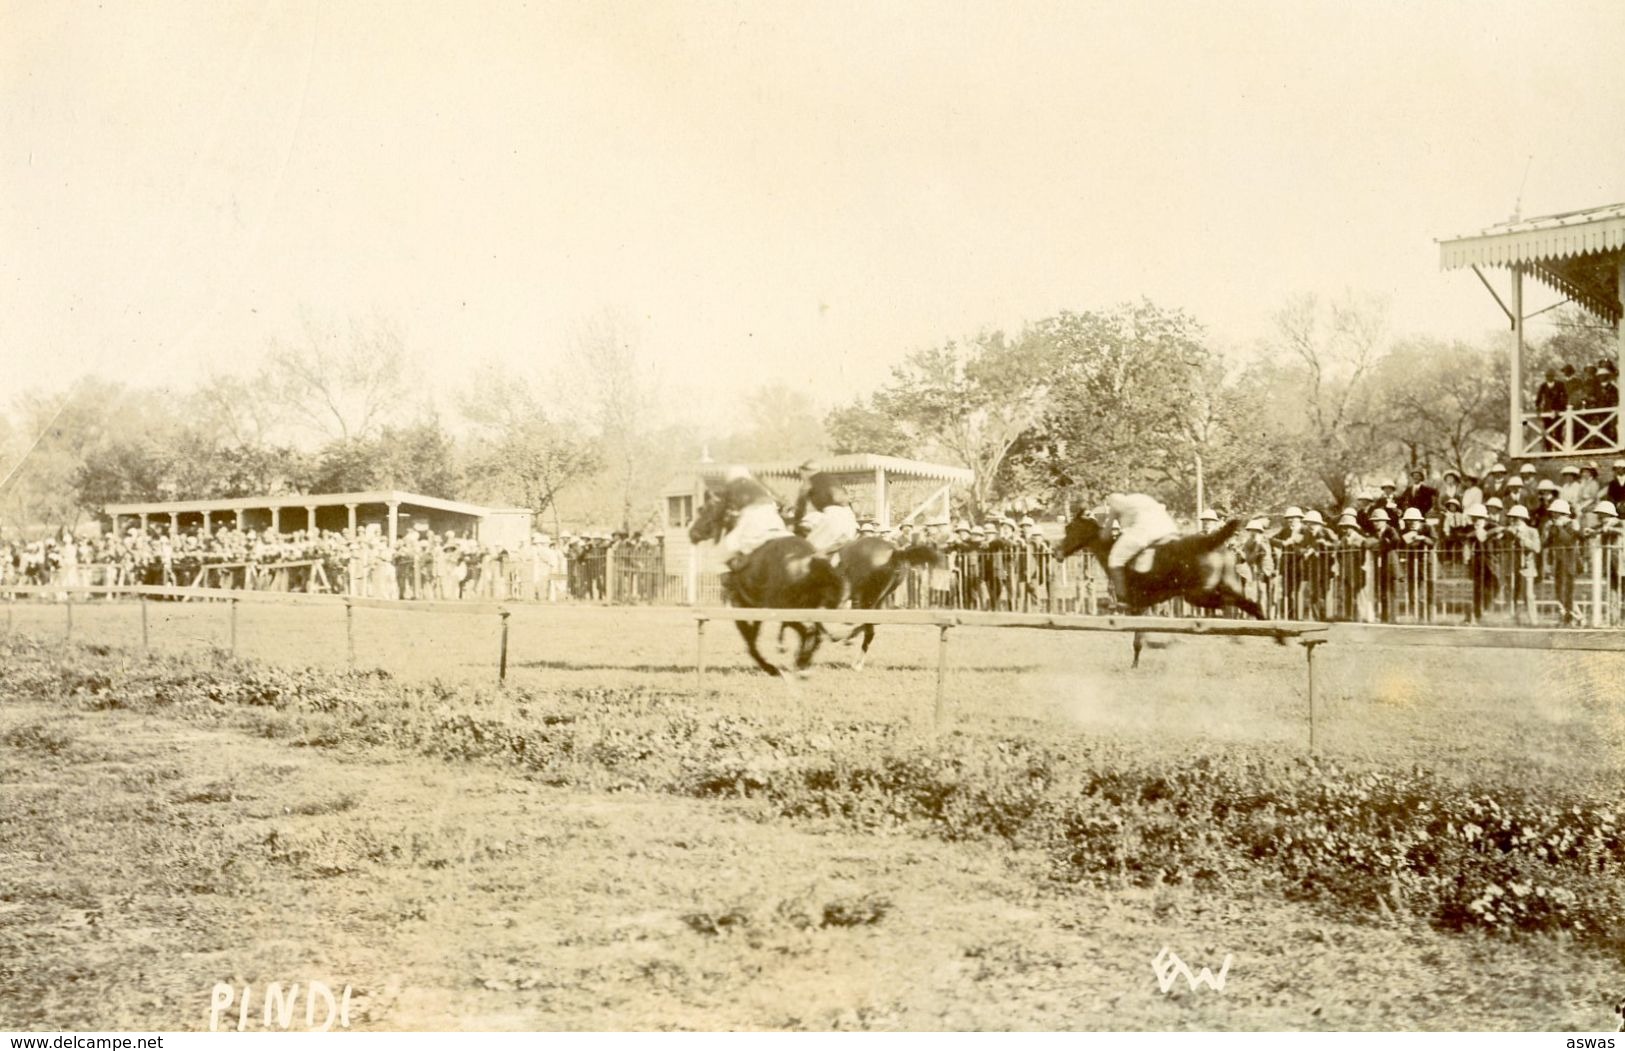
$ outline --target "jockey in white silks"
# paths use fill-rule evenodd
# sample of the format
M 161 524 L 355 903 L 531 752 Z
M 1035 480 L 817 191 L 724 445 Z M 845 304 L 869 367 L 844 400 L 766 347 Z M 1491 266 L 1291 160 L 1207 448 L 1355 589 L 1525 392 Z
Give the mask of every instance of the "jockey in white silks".
M 720 495 L 730 510 L 737 513 L 736 525 L 721 538 L 720 547 L 727 556 L 730 569 L 737 571 L 752 552 L 768 540 L 791 535 L 779 514 L 776 500 L 768 489 L 752 477 L 744 467 L 736 466 L 728 469 Z
M 1112 493 L 1106 497 L 1104 504 L 1092 513 L 1106 529 L 1116 522 L 1121 531 L 1109 554 L 1106 567 L 1113 592 L 1121 603 L 1126 595 L 1125 567 L 1145 548 L 1158 541 L 1178 533 L 1178 527 L 1165 507 L 1155 499 L 1145 494 Z
M 817 470 L 813 461 L 807 461 L 800 466 L 801 483 L 791 525 L 806 528 L 805 538 L 822 555 L 828 555 L 857 538 L 859 532 L 857 520 L 849 505 L 845 491 L 834 478 Z

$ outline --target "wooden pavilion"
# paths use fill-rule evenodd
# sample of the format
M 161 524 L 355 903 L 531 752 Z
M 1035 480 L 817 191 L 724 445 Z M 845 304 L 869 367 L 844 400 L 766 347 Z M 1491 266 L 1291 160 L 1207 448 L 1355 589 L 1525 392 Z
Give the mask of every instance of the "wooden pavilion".
M 1623 203 L 1500 223 L 1475 233 L 1439 241 L 1442 269 L 1472 268 L 1507 316 L 1511 330 L 1508 436 L 1508 456 L 1529 458 L 1620 453 L 1625 432 L 1625 389 L 1618 384 L 1619 367 L 1625 360 L 1625 207 Z M 1618 393 L 1613 403 L 1545 415 L 1525 410 L 1523 381 L 1525 341 L 1524 279 L 1527 275 L 1556 291 L 1615 331 L 1614 380 Z M 1483 270 L 1490 267 L 1506 269 L 1510 276 L 1509 295 L 1504 301 Z

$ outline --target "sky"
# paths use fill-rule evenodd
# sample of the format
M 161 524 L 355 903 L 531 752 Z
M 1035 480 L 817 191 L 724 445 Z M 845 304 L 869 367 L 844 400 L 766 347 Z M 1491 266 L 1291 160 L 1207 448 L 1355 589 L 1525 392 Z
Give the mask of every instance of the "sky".
M 135 384 L 184 387 L 210 374 L 250 372 L 274 343 L 300 338 L 302 320 L 384 319 L 404 336 L 424 387 L 450 392 L 487 361 L 545 383 L 562 375 L 584 329 L 611 315 L 656 369 L 674 418 L 719 418 L 756 384 L 784 381 L 828 406 L 874 388 L 908 350 L 1069 310 L 1096 309 L 1143 297 L 1193 313 L 1220 348 L 1253 348 L 1288 295 L 1382 296 L 1396 334 L 1480 340 L 1505 322 L 1471 272 L 1440 272 L 1435 239 L 1526 216 L 1625 200 L 1625 5 L 1615 0 L 1528 2 L 924 3 L 887 2 L 383 3 L 0 0 L 0 406 L 26 388 L 64 388 L 86 371 Z

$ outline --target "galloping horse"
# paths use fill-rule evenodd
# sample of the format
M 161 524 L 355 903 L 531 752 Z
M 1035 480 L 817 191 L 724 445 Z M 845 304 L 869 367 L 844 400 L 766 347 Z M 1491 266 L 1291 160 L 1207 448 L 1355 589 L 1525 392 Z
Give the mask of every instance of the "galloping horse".
M 905 578 L 910 566 L 935 566 L 941 558 L 934 548 L 922 544 L 901 548 L 885 539 L 877 537 L 861 537 L 840 547 L 836 570 L 846 581 L 853 610 L 871 610 L 880 608 Z M 861 624 L 835 642 L 847 642 L 862 632 L 863 638 L 860 655 L 853 667 L 862 669 L 875 634 L 875 625 Z
M 835 609 L 846 599 L 846 580 L 803 538 L 788 535 L 765 541 L 749 555 L 744 566 L 730 577 L 727 595 L 734 606 L 763 609 Z M 719 541 L 729 526 L 726 504 L 709 491 L 688 532 L 691 542 Z M 800 637 L 795 666 L 798 671 L 806 671 L 823 635 L 818 624 L 791 623 Z M 760 668 L 772 675 L 782 675 L 781 668 L 767 661 L 757 648 L 761 621 L 735 621 L 749 652 Z
M 1230 520 L 1213 533 L 1175 537 L 1155 544 L 1145 550 L 1151 553 L 1150 565 L 1143 573 L 1132 566 L 1125 567 L 1126 594 L 1118 597 L 1131 615 L 1168 599 L 1179 598 L 1201 609 L 1219 609 L 1231 605 L 1259 620 L 1267 619 L 1261 607 L 1246 595 L 1236 568 L 1236 553 L 1224 545 L 1241 528 L 1241 520 Z M 1100 522 L 1080 509 L 1068 524 L 1058 556 L 1063 559 L 1080 550 L 1088 550 L 1104 567 L 1114 541 Z M 1134 666 L 1138 664 L 1143 641 L 1138 631 L 1134 638 Z

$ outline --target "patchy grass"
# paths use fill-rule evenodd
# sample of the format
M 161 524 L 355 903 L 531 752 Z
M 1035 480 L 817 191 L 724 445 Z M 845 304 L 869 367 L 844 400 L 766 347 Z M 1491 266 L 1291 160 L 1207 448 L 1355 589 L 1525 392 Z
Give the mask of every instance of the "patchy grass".
M 1185 754 L 1137 741 L 1102 743 L 1063 725 L 1039 734 L 972 732 L 934 741 L 903 723 L 779 703 L 745 712 L 726 699 L 642 686 L 496 690 L 463 683 L 285 670 L 254 663 L 21 647 L 0 654 L 0 742 L 0 780 L 18 804 L 0 815 L 0 1018 L 21 1028 L 201 1028 L 213 981 L 319 980 L 356 986 L 358 1028 L 1593 1028 L 1605 1023 L 1614 969 L 1602 929 L 1618 914 L 1618 796 L 1473 771 L 1449 777 L 1367 762 L 1303 764 L 1271 746 L 1234 743 Z M 1236 953 L 1226 993 L 1158 992 L 1149 960 L 1166 943 L 1196 967 Z M 121 976 L 155 952 L 167 963 L 136 993 Z

